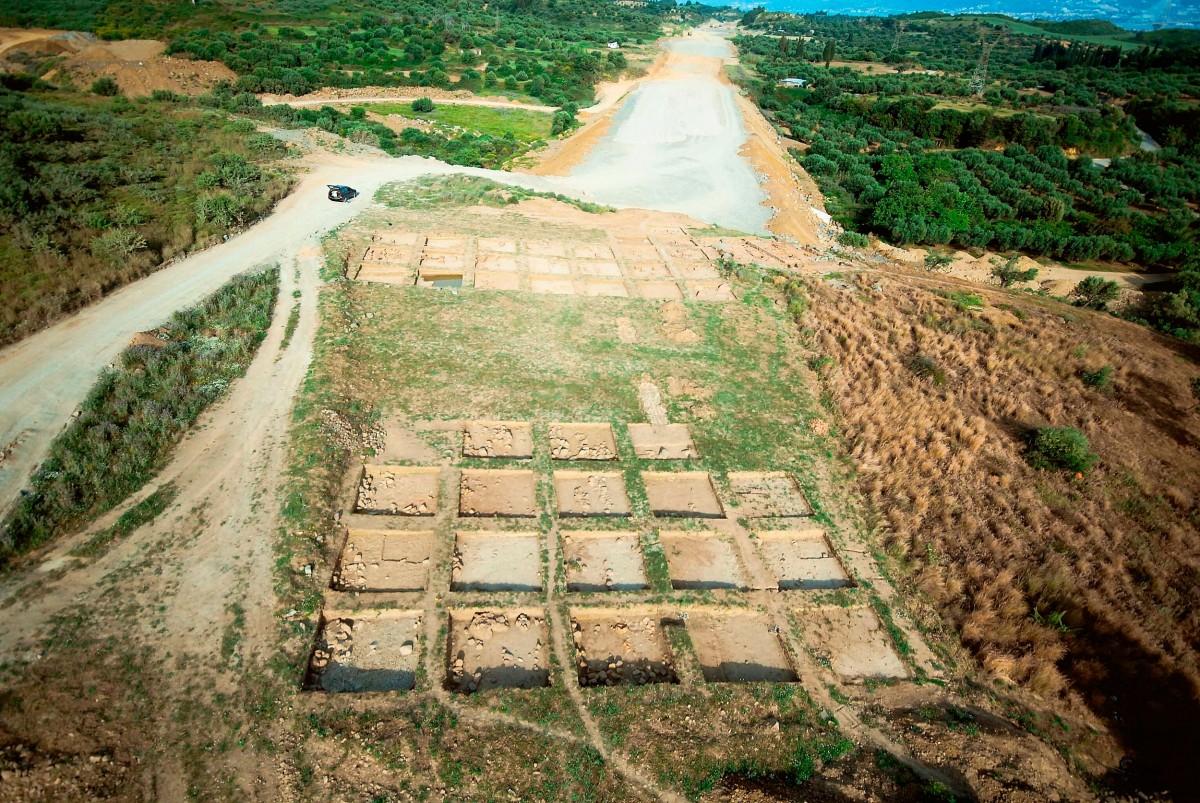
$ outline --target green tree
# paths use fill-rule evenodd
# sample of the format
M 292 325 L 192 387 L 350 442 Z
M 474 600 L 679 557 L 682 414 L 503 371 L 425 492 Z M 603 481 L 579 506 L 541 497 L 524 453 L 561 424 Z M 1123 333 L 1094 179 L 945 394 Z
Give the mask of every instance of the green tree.
M 421 97 L 412 101 L 411 105 L 413 112 L 424 113 L 433 112 L 436 108 L 432 99 L 428 97 Z
M 1016 284 L 1029 281 L 1035 278 L 1039 272 L 1038 268 L 1031 268 L 1023 270 L 1018 267 L 1019 255 L 1014 255 L 1003 261 L 993 258 L 992 263 L 991 275 L 999 281 L 1002 288 L 1009 288 Z
M 1115 281 L 1104 279 L 1102 277 L 1090 276 L 1079 282 L 1071 292 L 1071 296 L 1075 298 L 1077 305 L 1099 310 L 1105 310 L 1109 302 L 1118 298 L 1120 291 L 1119 285 Z
M 836 52 L 836 43 L 834 40 L 830 40 L 825 43 L 822 55 L 822 59 L 825 63 L 827 69 L 830 65 L 831 61 L 835 58 Z

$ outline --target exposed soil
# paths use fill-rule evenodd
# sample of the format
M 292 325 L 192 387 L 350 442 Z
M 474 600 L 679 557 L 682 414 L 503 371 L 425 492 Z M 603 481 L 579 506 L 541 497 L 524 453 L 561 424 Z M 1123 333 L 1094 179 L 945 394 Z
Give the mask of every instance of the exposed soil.
M 593 592 L 642 590 L 647 587 L 647 582 L 638 532 L 583 531 L 562 531 L 563 555 L 568 591 Z
M 729 538 L 715 533 L 684 531 L 663 531 L 658 535 L 667 559 L 672 587 L 676 589 L 738 589 L 747 588 L 736 546 Z
M 706 472 L 641 472 L 652 512 L 657 516 L 672 517 L 723 517 L 724 510 L 716 495 L 710 475 Z
M 349 591 L 412 591 L 424 589 L 427 583 L 433 546 L 434 533 L 429 531 L 368 530 L 351 529 L 332 583 L 333 587 Z
M 472 421 L 464 423 L 462 454 L 467 457 L 531 458 L 533 454 L 532 426 L 527 422 Z
M 686 626 L 706 680 L 710 682 L 793 682 L 798 679 L 785 651 L 768 618 L 757 614 L 694 610 L 689 612 Z
M 628 429 L 636 457 L 643 459 L 693 459 L 698 457 L 688 426 L 681 424 L 656 425 L 652 424 L 629 424 Z
M 459 591 L 537 591 L 542 588 L 540 551 L 538 534 L 534 532 L 459 531 L 456 537 L 452 589 Z
M 10 60 L 15 53 L 62 56 L 64 61 L 43 76 L 48 82 L 59 83 L 69 80 L 85 88 L 100 77 L 112 77 L 126 96 L 147 96 L 157 89 L 189 95 L 203 94 L 220 81 L 236 81 L 237 75 L 221 62 L 193 60 L 162 55 L 167 44 L 154 40 L 100 41 L 90 34 L 62 31 L 28 31 L 17 29 L 0 29 L 0 54 Z M 0 72 L 17 71 L 18 65 L 0 61 Z
M 499 688 L 530 688 L 549 685 L 549 669 L 548 632 L 544 615 L 540 610 L 483 610 L 477 611 L 455 610 L 450 612 L 450 655 L 447 679 L 451 689 L 461 692 L 473 692 Z
M 311 683 L 323 690 L 334 692 L 398 691 L 413 689 L 415 674 L 420 662 L 421 613 L 377 612 L 368 613 L 364 618 L 338 618 L 327 621 L 322 629 L 311 666 Z
M 596 516 L 627 516 L 631 512 L 623 475 L 619 472 L 573 471 L 554 471 L 554 482 L 560 515 L 585 517 Z
M 461 516 L 488 516 L 519 517 L 534 516 L 537 511 L 534 484 L 534 472 L 525 470 L 478 470 L 464 469 L 461 477 L 459 511 Z
M 809 590 L 835 589 L 851 585 L 850 579 L 822 529 L 815 528 L 804 530 L 756 532 L 759 547 L 770 570 L 773 574 L 780 589 L 785 590 L 802 589 Z
M 730 488 L 738 502 L 738 513 L 751 518 L 772 517 L 795 517 L 812 515 L 812 508 L 794 479 L 784 472 L 729 472 L 728 477 Z
M 652 615 L 638 616 L 635 610 L 572 609 L 571 622 L 580 686 L 641 685 L 651 683 L 678 682 L 673 666 L 673 660 L 656 617 Z
M 570 423 L 552 422 L 549 426 L 550 452 L 552 458 L 556 460 L 611 460 L 617 457 L 616 447 L 611 425 L 607 423 Z
M 436 513 L 438 504 L 439 468 L 366 465 L 362 471 L 362 477 L 359 483 L 356 509 L 358 512 L 409 516 L 431 516 Z
M 875 612 L 867 608 L 826 608 L 811 610 L 799 610 L 796 615 L 806 624 L 804 631 L 811 647 L 827 660 L 835 671 L 843 677 L 862 678 L 894 678 L 907 677 L 908 672 L 886 635 Z

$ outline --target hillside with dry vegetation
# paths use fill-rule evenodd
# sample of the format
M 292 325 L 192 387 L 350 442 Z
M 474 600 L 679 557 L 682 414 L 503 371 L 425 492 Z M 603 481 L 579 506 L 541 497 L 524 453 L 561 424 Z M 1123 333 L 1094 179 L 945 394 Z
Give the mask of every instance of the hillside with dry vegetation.
M 1106 722 L 1135 760 L 1123 770 L 1184 789 L 1200 676 L 1198 669 L 1200 542 L 1200 420 L 1198 416 L 1196 348 L 1117 320 L 1030 296 L 992 291 L 931 276 L 864 273 L 857 276 L 808 281 L 810 301 L 803 323 L 828 408 L 835 414 L 858 469 L 858 483 L 873 512 L 877 542 L 909 586 L 919 590 L 954 628 L 997 686 L 1015 685 L 1049 700 L 1060 712 L 1089 710 Z M 1031 434 L 1046 427 L 1075 429 L 1085 437 L 1096 460 L 1089 471 L 1034 468 Z

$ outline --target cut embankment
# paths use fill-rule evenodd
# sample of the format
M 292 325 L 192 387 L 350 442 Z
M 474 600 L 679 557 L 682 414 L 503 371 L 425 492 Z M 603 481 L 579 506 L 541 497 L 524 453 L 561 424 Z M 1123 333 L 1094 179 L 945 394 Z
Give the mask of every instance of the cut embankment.
M 55 439 L 44 462 L 32 476 L 28 492 L 18 501 L 0 533 L 0 562 L 5 562 L 117 505 L 149 480 L 164 465 L 174 447 L 205 408 L 221 396 L 230 383 L 245 372 L 271 322 L 279 279 L 278 267 L 236 277 L 200 305 L 178 313 L 156 330 L 137 334 L 112 368 L 106 369 L 65 431 Z

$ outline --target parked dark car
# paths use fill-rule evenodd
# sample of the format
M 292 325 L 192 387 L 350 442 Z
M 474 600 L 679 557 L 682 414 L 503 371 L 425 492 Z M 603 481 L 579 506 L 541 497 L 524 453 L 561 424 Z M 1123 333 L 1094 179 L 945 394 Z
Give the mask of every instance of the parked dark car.
M 348 186 L 342 185 L 327 185 L 329 190 L 328 193 L 328 200 L 336 202 L 348 202 L 359 195 L 358 191 Z

